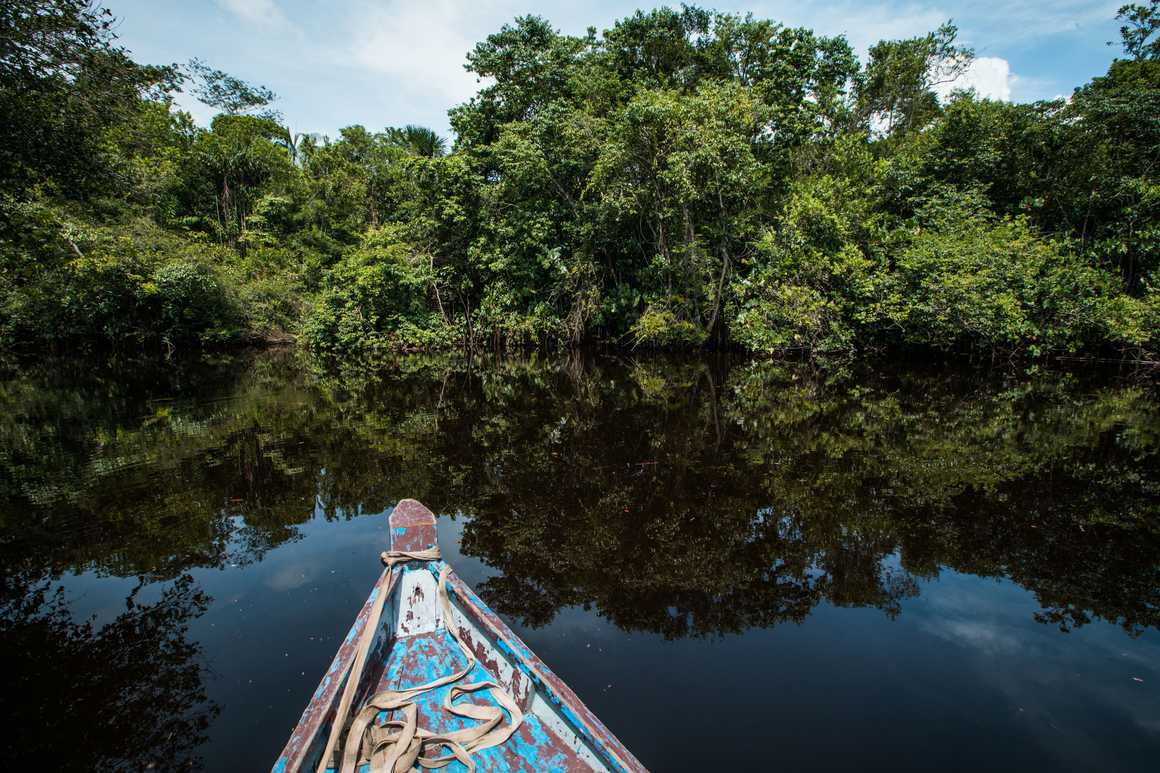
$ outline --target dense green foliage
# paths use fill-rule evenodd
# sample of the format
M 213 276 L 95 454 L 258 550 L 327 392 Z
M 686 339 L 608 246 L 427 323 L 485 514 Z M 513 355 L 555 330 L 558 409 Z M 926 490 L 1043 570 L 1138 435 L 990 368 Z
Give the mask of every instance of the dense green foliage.
M 593 342 L 672 348 L 737 346 L 763 353 L 843 354 L 890 347 L 1032 355 L 1073 352 L 1147 358 L 1160 351 L 1160 71 L 1158 0 L 1121 8 L 1124 56 L 1065 101 L 1012 105 L 961 92 L 938 97 L 972 62 L 950 23 L 926 36 L 876 43 L 863 64 L 844 38 L 691 7 L 638 12 L 598 35 L 564 36 L 538 17 L 520 17 L 469 51 L 466 64 L 485 84 L 471 100 L 451 110 L 454 144 L 422 128 L 344 128 L 336 139 L 292 132 L 270 106 L 276 95 L 196 60 L 185 66 L 138 66 L 114 43 L 108 14 L 84 0 L 13 0 L 0 16 L 0 334 L 9 345 L 56 342 L 185 344 L 296 336 L 311 350 L 336 356 L 396 348 L 564 346 Z M 208 127 L 198 127 L 171 103 L 175 89 L 186 89 L 221 112 Z

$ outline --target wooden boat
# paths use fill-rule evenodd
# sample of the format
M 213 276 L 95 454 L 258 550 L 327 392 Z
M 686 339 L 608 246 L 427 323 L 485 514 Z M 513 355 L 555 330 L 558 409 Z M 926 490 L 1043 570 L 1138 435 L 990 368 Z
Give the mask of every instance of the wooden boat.
M 646 771 L 642 765 L 575 695 L 438 557 L 435 516 L 416 500 L 402 500 L 390 515 L 390 551 L 382 554 L 387 565 L 273 767 L 273 771 L 402 770 L 443 767 L 448 771 Z M 332 730 L 338 715 L 339 732 Z

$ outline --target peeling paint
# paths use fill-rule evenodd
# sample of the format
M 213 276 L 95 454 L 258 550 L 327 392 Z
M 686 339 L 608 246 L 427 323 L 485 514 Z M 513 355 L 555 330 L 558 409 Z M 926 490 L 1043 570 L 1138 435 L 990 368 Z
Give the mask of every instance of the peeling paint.
M 468 681 L 493 681 L 509 692 L 525 712 L 525 721 L 507 744 L 480 751 L 477 757 L 478 769 L 526 772 L 611 770 L 640 773 L 648 772 L 575 695 L 453 572 L 447 586 L 454 610 L 451 622 L 477 660 L 467 677 Z M 397 581 L 381 620 L 367 668 L 357 676 L 359 703 L 373 691 L 417 686 L 462 669 L 468 663 L 455 640 L 444 627 L 435 603 L 440 562 L 400 564 Z M 344 680 L 332 678 L 353 660 L 356 641 L 389 574 L 384 570 L 273 768 L 276 773 L 313 771 L 321 754 Z M 435 516 L 414 500 L 402 500 L 390 514 L 391 549 L 413 551 L 426 549 L 436 545 Z M 472 724 L 471 720 L 449 714 L 442 705 L 452 686 L 445 685 L 415 698 L 422 726 L 434 732 L 450 732 Z M 457 703 L 466 702 L 498 706 L 487 690 L 457 698 Z M 463 767 L 454 762 L 448 771 Z

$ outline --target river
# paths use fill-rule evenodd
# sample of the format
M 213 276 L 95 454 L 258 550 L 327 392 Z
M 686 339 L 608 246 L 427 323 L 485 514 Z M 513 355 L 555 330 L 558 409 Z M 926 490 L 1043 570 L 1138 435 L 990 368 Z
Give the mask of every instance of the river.
M 415 356 L 327 371 L 277 351 L 185 359 L 49 358 L 0 370 L 0 648 L 5 666 L 1 705 L 8 765 L 73 770 L 266 770 L 276 756 L 379 572 L 389 510 L 400 498 L 418 498 L 437 513 L 444 554 L 462 576 L 654 772 L 742 767 L 785 770 L 1146 770 L 1160 760 L 1160 393 L 1154 375 L 1105 366 L 1057 370 L 1006 364 L 812 366 L 726 357 L 692 358 L 598 354 L 476 359 Z

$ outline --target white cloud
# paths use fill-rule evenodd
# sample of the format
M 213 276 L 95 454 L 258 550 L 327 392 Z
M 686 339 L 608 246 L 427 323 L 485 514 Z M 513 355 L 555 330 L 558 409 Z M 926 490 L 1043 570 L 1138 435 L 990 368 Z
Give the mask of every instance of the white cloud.
M 413 93 L 421 92 L 435 96 L 453 104 L 464 101 L 474 94 L 478 87 L 476 76 L 463 68 L 467 52 L 478 42 L 515 16 L 517 12 L 508 2 L 448 0 L 428 0 L 421 2 L 399 0 L 385 7 L 370 5 L 355 15 L 355 24 L 349 49 L 339 53 L 339 57 L 354 65 L 391 77 L 401 87 Z
M 896 7 L 886 8 L 860 3 L 836 9 L 832 6 L 816 16 L 810 15 L 810 25 L 820 31 L 836 28 L 826 34 L 838 32 L 845 35 L 853 48 L 864 58 L 869 47 L 881 40 L 900 39 L 920 36 L 938 28 L 948 18 L 945 11 L 909 4 L 900 4 Z
M 979 650 L 988 655 L 995 655 L 1026 651 L 1029 645 L 1021 641 L 1014 628 L 988 621 L 959 619 L 943 619 L 924 622 L 923 626 L 927 631 L 946 640 L 971 648 Z
M 1011 101 L 1012 87 L 1015 77 L 1011 72 L 1008 61 L 999 57 L 978 57 L 971 64 L 967 71 L 954 81 L 937 85 L 935 90 L 943 100 L 953 91 L 973 89 L 979 97 L 1005 101 Z
M 275 0 L 218 0 L 219 5 L 246 22 L 266 26 L 280 26 L 288 23 L 285 16 Z
M 205 127 L 209 126 L 218 111 L 202 103 L 187 91 L 174 94 L 174 102 L 177 108 L 189 113 L 197 125 Z
M 861 0 L 767 0 L 755 4 L 744 4 L 745 8 L 754 10 L 757 15 L 793 24 L 803 24 L 826 34 L 844 33 L 860 54 L 878 40 L 910 37 L 930 32 L 949 19 L 960 27 L 960 40 L 968 44 L 1003 45 L 1084 29 L 1112 19 L 1122 0 L 1025 0 L 1016 4 L 1006 0 L 975 0 L 968 9 L 940 0 L 878 0 L 872 3 Z M 740 4 L 725 2 L 727 7 Z

